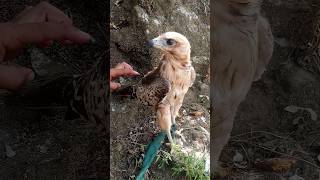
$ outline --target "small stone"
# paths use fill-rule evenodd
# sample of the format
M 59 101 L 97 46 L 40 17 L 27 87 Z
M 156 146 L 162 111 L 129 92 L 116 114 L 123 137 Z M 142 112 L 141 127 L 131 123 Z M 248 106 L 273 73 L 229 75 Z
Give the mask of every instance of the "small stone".
M 233 162 L 237 162 L 238 163 L 243 161 L 243 156 L 244 155 L 240 154 L 237 150 L 236 153 L 233 157 Z
M 303 180 L 305 179 L 297 175 L 295 175 L 290 177 L 289 176 L 289 180 Z
M 12 147 L 6 144 L 5 147 L 6 152 L 6 156 L 10 158 L 15 156 L 16 154 L 16 152 L 12 150 L 14 149 L 10 148 Z
M 42 146 L 39 146 L 40 152 L 43 153 L 47 153 L 48 149 L 48 147 L 44 145 L 40 145 Z

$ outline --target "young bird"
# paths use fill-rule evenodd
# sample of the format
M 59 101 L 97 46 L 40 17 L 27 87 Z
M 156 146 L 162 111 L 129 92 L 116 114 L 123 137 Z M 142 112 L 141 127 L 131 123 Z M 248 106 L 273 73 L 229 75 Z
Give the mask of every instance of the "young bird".
M 158 67 L 145 75 L 141 82 L 142 85 L 136 89 L 136 95 L 139 100 L 145 104 L 155 106 L 157 117 L 157 121 L 162 131 L 166 133 L 171 144 L 173 144 L 172 136 L 170 132 L 172 125 L 175 127 L 175 118 L 177 117 L 179 109 L 182 105 L 184 97 L 188 90 L 192 85 L 196 76 L 195 71 L 191 63 L 190 55 L 191 51 L 190 44 L 186 37 L 176 32 L 166 32 L 158 37 L 149 41 L 150 46 L 161 50 L 162 54 L 162 58 Z

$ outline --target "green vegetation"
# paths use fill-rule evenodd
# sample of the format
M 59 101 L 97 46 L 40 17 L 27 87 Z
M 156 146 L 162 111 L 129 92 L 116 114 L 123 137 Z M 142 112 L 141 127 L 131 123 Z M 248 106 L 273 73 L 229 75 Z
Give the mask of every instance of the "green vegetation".
M 166 166 L 170 166 L 172 171 L 173 176 L 178 176 L 183 175 L 187 177 L 187 179 L 194 180 L 208 180 L 211 178 L 205 174 L 205 159 L 203 158 L 198 158 L 193 154 L 187 154 L 183 152 L 182 151 L 180 146 L 174 145 L 172 148 L 171 153 L 161 150 L 160 151 L 157 156 L 156 161 L 158 163 L 158 167 L 162 169 Z

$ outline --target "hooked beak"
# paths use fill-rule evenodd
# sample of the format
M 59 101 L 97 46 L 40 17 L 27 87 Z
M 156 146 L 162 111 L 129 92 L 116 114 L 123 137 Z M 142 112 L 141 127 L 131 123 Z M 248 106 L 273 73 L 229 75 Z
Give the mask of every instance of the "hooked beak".
M 164 45 L 166 45 L 164 40 L 159 38 L 155 38 L 153 39 L 148 41 L 148 46 L 151 47 L 162 49 L 166 46 Z
M 148 40 L 148 45 L 149 47 L 153 47 L 154 45 L 153 40 Z

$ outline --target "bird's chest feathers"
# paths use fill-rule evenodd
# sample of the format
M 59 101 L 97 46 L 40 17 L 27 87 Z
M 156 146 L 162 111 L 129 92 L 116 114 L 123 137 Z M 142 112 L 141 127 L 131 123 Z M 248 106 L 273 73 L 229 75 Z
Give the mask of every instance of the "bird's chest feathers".
M 169 62 L 164 62 L 160 70 L 161 72 L 161 76 L 169 81 L 171 85 L 171 89 L 169 93 L 169 94 L 173 94 L 177 95 L 184 94 L 187 92 L 190 85 L 191 70 L 191 67 L 183 67 L 173 64 Z

